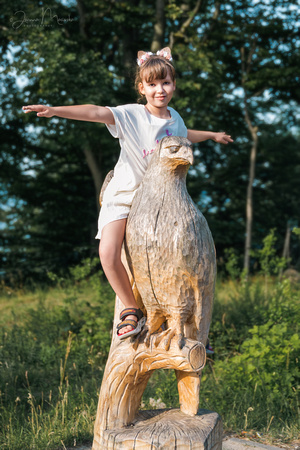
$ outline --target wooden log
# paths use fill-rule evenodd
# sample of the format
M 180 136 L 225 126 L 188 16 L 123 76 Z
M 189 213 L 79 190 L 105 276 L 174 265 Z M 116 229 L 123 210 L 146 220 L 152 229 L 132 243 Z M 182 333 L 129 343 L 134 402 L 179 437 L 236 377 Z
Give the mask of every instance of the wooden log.
M 222 422 L 220 416 L 216 413 L 211 411 L 200 409 L 197 415 L 193 417 L 186 415 L 177 409 L 169 410 L 140 411 L 135 421 L 131 427 L 108 430 L 103 433 L 103 441 L 93 448 L 99 450 L 104 448 L 114 450 L 159 450 L 180 450 L 222 450 Z

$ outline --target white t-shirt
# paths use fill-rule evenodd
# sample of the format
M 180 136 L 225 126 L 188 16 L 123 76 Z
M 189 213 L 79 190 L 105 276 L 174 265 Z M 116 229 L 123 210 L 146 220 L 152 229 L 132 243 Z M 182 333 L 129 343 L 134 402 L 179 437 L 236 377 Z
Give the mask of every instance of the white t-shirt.
M 96 238 L 100 239 L 103 227 L 108 223 L 128 216 L 134 195 L 142 180 L 157 144 L 163 137 L 172 135 L 187 137 L 187 129 L 181 116 L 172 108 L 168 107 L 171 117 L 168 119 L 159 118 L 149 113 L 145 106 L 140 104 L 130 104 L 109 108 L 113 113 L 115 121 L 115 125 L 106 125 L 113 137 L 118 138 L 121 146 L 121 151 L 119 159 L 114 169 L 114 176 L 108 185 L 104 194 L 98 222 L 98 233 Z

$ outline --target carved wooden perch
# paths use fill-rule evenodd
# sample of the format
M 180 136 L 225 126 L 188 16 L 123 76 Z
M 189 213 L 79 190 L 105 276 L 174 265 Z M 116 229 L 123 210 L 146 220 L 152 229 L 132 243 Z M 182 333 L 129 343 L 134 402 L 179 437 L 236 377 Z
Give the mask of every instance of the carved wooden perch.
M 194 161 L 189 141 L 185 138 L 169 137 L 163 139 L 158 146 L 142 182 L 135 196 L 127 222 L 125 246 L 121 257 L 129 275 L 137 303 L 147 318 L 146 325 L 140 335 L 120 341 L 116 336 L 116 325 L 119 321 L 119 314 L 123 307 L 119 299 L 116 299 L 114 326 L 112 343 L 102 383 L 95 426 L 93 450 L 99 450 L 105 448 L 120 448 L 115 446 L 107 447 L 107 430 L 119 430 L 131 424 L 136 420 L 142 396 L 149 379 L 154 370 L 163 368 L 176 370 L 181 412 L 193 416 L 198 412 L 201 371 L 205 364 L 206 353 L 205 348 L 211 318 L 216 268 L 214 244 L 206 221 L 192 201 L 186 189 L 186 175 L 189 165 Z M 105 183 L 110 182 L 111 172 Z
M 129 340 L 120 342 L 111 352 L 107 364 L 109 371 L 105 375 L 102 385 L 99 404 L 99 414 L 101 411 L 99 426 L 104 429 L 117 428 L 128 425 L 134 420 L 139 407 L 144 390 L 153 371 L 160 368 L 175 369 L 189 373 L 194 372 L 198 379 L 197 373 L 204 367 L 205 361 L 205 348 L 202 343 L 187 339 L 183 348 L 179 351 L 176 342 L 172 342 L 168 351 L 161 343 L 155 347 L 155 338 L 157 335 L 151 337 L 149 346 L 142 341 L 136 346 Z

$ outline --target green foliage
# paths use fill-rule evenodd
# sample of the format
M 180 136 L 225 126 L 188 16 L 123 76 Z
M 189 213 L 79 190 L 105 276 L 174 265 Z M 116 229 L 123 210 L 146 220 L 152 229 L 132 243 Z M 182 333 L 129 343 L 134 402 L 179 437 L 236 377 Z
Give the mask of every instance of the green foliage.
M 244 421 L 247 414 L 247 427 L 263 430 L 268 428 L 270 421 L 273 427 L 279 427 L 283 424 L 290 426 L 299 419 L 298 403 L 299 399 L 299 351 L 300 347 L 299 330 L 300 317 L 299 298 L 299 292 L 292 291 L 289 281 L 285 280 L 276 284 L 273 292 L 263 306 L 256 304 L 261 317 L 260 323 L 256 324 L 252 321 L 247 330 L 237 322 L 234 322 L 236 339 L 242 333 L 243 337 L 242 342 L 233 350 L 229 351 L 225 358 L 218 356 L 213 366 L 206 369 L 204 380 L 204 394 L 211 401 L 213 406 L 222 414 L 225 420 L 225 425 L 233 429 L 246 427 Z M 214 335 L 217 323 L 212 321 L 212 335 Z M 216 351 L 219 355 L 218 339 L 215 340 Z M 249 407 L 253 408 L 254 414 L 246 413 Z
M 225 268 L 231 279 L 234 280 L 240 277 L 241 273 L 241 269 L 239 267 L 239 258 L 235 249 L 231 248 L 227 249 L 225 249 L 224 254 L 226 259 Z
M 252 252 L 252 255 L 257 256 L 259 262 L 261 267 L 261 272 L 267 277 L 273 275 L 277 275 L 282 272 L 282 271 L 286 266 L 287 262 L 285 258 L 278 257 L 276 254 L 276 248 L 275 246 L 277 239 L 275 235 L 275 229 L 272 229 L 268 235 L 263 239 L 263 245 L 262 249 L 258 250 Z
M 293 231 L 296 235 L 300 236 L 300 228 L 294 228 Z
M 91 271 L 98 267 L 98 271 L 99 269 L 99 259 L 97 258 L 86 258 L 85 260 L 81 261 L 81 263 L 71 268 L 70 269 L 71 278 L 75 280 L 76 281 L 80 281 L 86 278 L 91 275 Z M 101 284 L 99 280 L 98 288 L 100 288 Z M 100 280 L 99 273 L 96 279 Z M 88 281 L 91 281 L 90 277 Z
M 219 285 L 210 333 L 216 352 L 215 361 L 210 363 L 205 369 L 204 382 L 204 403 L 208 406 L 215 408 L 223 415 L 225 426 L 232 429 L 251 428 L 269 431 L 270 427 L 279 428 L 283 423 L 288 429 L 299 422 L 299 355 L 300 343 L 299 334 L 300 312 L 299 286 L 293 286 L 288 279 L 281 279 L 279 275 L 284 263 L 281 258 L 276 257 L 274 229 L 270 233 L 264 240 L 263 248 L 257 252 L 264 281 L 259 278 L 249 280 L 242 278 L 239 284 L 231 280 L 225 285 Z M 265 283 L 269 279 L 269 286 Z
M 152 409 L 153 405 L 150 404 L 150 399 L 158 399 L 166 405 L 165 407 L 172 408 L 170 407 L 179 408 L 179 397 L 177 387 L 177 383 L 176 379 L 175 372 L 170 370 L 164 370 L 160 369 L 162 370 L 155 371 L 149 381 L 144 393 L 143 398 L 143 409 Z

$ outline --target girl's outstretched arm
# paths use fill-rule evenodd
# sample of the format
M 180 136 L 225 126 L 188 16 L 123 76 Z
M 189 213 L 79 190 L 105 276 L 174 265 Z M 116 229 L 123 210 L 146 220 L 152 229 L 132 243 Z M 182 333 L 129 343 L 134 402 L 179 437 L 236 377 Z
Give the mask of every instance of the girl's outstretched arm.
M 109 108 L 104 107 L 90 104 L 85 105 L 81 105 L 63 106 L 52 107 L 43 105 L 30 105 L 21 107 L 25 113 L 33 111 L 37 112 L 37 116 L 41 117 L 45 117 L 49 118 L 55 116 L 64 118 L 84 121 L 97 122 L 108 124 L 115 124 L 114 117 L 112 113 Z
M 224 144 L 228 144 L 229 143 L 234 142 L 231 138 L 231 136 L 226 134 L 226 132 L 214 132 L 206 131 L 190 130 L 189 128 L 188 132 L 187 137 L 192 143 L 196 143 L 211 139 L 218 143 Z

